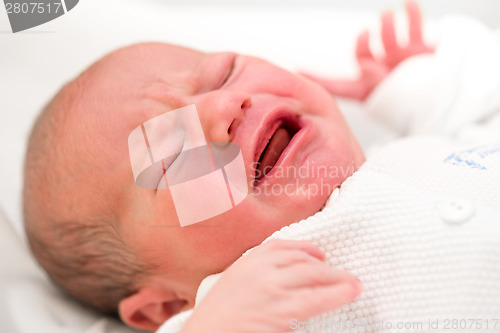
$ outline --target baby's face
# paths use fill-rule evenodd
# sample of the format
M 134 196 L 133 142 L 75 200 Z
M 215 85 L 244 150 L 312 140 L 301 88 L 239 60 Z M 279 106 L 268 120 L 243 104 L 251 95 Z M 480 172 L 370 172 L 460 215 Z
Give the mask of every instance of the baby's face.
M 312 215 L 321 209 L 331 192 L 356 170 L 364 160 L 362 152 L 330 95 L 317 84 L 257 58 L 230 53 L 207 54 L 167 44 L 141 44 L 118 51 L 102 60 L 85 74 L 89 80 L 84 92 L 89 97 L 82 108 L 90 119 L 95 144 L 106 149 L 100 156 L 105 159 L 101 184 L 109 194 L 110 204 L 119 221 L 119 227 L 124 239 L 148 260 L 158 266 L 158 274 L 169 278 L 175 273 L 180 281 L 197 284 L 204 276 L 224 269 L 245 251 L 261 242 L 276 230 Z M 246 169 L 248 192 L 246 199 L 234 208 L 210 219 L 185 227 L 180 226 L 169 190 L 152 190 L 141 188 L 135 184 L 128 154 L 127 138 L 131 131 L 147 120 L 175 109 L 192 104 L 196 106 L 207 142 L 235 142 L 241 149 Z M 278 128 L 283 128 L 280 147 L 265 147 Z M 263 173 L 255 168 L 259 161 L 267 166 L 265 176 L 255 178 Z M 269 149 L 276 149 L 276 156 L 265 152 Z

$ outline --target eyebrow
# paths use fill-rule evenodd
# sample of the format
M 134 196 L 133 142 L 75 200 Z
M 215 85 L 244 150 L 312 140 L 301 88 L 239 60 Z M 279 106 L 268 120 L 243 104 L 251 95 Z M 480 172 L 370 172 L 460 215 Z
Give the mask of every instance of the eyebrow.
M 196 65 L 189 74 L 189 79 L 191 90 L 190 94 L 195 95 L 219 89 L 226 84 L 232 73 L 236 62 L 237 54 L 228 52 L 218 52 L 220 53 L 207 54 L 205 58 Z
M 233 53 L 230 62 L 230 63 L 228 66 L 229 69 L 228 69 L 222 82 L 219 88 L 222 88 L 228 81 L 228 80 L 231 76 L 235 67 L 236 59 L 237 55 Z

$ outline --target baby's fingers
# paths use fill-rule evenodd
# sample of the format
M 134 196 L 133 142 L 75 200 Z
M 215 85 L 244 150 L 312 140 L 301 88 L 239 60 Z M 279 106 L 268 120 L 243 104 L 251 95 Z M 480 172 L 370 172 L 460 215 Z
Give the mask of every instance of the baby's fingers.
M 362 291 L 362 286 L 360 282 L 355 281 L 353 282 L 344 282 L 331 285 L 320 286 L 313 288 L 301 289 L 295 292 L 291 301 L 284 305 L 285 307 L 289 306 L 290 308 L 289 313 L 294 314 L 297 320 L 302 320 L 330 311 L 334 310 L 345 304 L 352 302 Z
M 301 296 L 307 299 L 308 298 L 310 302 L 310 306 L 314 309 L 316 313 L 320 313 L 334 310 L 345 304 L 352 302 L 362 291 L 362 284 L 356 280 L 355 282 L 343 283 L 305 290 Z M 311 315 L 315 315 L 312 312 Z
M 282 268 L 277 278 L 281 280 L 283 287 L 291 289 L 312 288 L 329 285 L 333 285 L 341 283 L 353 283 L 357 281 L 357 278 L 347 271 L 339 270 L 333 268 L 322 262 L 302 262 L 294 265 Z
M 358 62 L 365 60 L 374 60 L 374 57 L 370 49 L 369 42 L 369 34 L 368 30 L 364 30 L 358 37 L 356 47 L 356 56 L 358 60 Z
M 416 1 L 408 0 L 406 3 L 406 9 L 408 17 L 409 23 L 409 38 L 410 44 L 423 44 L 422 33 L 422 28 L 421 24 L 422 20 L 420 10 Z
M 281 253 L 283 250 L 288 251 L 300 251 L 309 255 L 319 260 L 323 260 L 325 255 L 323 251 L 322 251 L 313 244 L 309 242 L 305 241 L 293 240 L 284 240 L 276 239 L 265 242 L 255 251 L 274 252 Z
M 398 51 L 399 47 L 397 41 L 395 30 L 394 21 L 394 15 L 392 11 L 388 10 L 382 13 L 381 18 L 381 36 L 384 48 L 387 56 L 391 55 Z

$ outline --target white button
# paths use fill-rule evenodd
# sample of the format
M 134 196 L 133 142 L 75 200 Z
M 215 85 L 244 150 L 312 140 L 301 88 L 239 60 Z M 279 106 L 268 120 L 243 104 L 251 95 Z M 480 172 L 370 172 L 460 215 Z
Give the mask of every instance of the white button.
M 444 222 L 451 224 L 459 224 L 465 222 L 471 218 L 474 214 L 475 208 L 472 202 L 466 199 L 462 198 L 455 198 L 440 204 L 440 210 L 441 216 Z

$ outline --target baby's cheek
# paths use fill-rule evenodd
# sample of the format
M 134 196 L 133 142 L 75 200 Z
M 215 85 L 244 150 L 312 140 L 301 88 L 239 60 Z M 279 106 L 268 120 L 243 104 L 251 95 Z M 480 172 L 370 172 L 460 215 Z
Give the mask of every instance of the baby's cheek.
M 249 194 L 246 199 L 234 208 L 224 213 L 207 220 L 185 228 L 190 232 L 184 239 L 195 254 L 193 255 L 204 261 L 208 274 L 225 268 L 236 260 L 249 249 L 260 244 L 275 232 L 288 225 L 306 218 L 319 211 L 333 190 L 333 187 L 323 188 L 327 184 L 316 171 L 314 173 L 310 170 L 303 175 L 295 178 L 291 177 L 285 183 L 281 183 L 279 191 L 268 189 L 270 193 Z
M 271 218 L 270 214 L 266 217 L 266 210 L 259 209 L 256 205 L 254 198 L 248 198 L 234 208 L 213 218 L 185 228 L 190 230 L 184 237 L 186 244 L 193 252 L 195 257 L 206 262 L 207 267 L 212 270 L 223 269 L 239 258 L 244 252 L 253 247 L 258 245 L 275 231 L 280 229 L 282 226 L 279 222 Z

